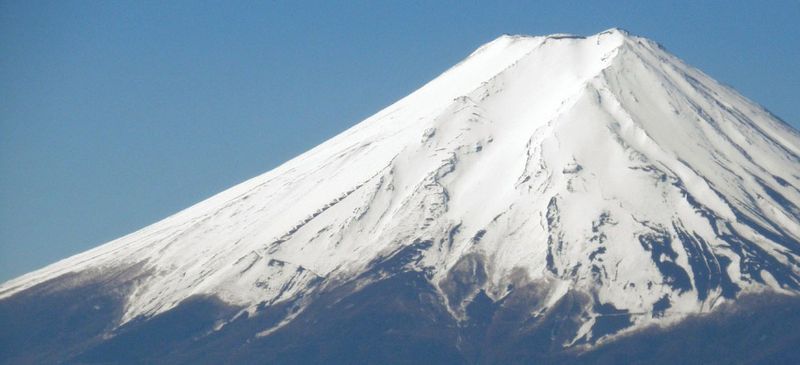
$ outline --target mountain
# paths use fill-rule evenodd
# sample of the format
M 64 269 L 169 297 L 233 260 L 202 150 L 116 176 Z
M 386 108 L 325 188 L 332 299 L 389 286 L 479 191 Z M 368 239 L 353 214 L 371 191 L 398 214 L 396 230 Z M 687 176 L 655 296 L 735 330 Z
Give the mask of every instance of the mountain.
M 771 113 L 667 52 L 653 41 L 613 29 L 595 35 L 503 36 L 485 45 L 423 87 L 339 135 L 276 168 L 143 229 L 0 285 L 0 356 L 6 363 L 253 363 L 374 363 L 685 362 L 767 362 L 800 360 L 800 299 L 800 134 Z

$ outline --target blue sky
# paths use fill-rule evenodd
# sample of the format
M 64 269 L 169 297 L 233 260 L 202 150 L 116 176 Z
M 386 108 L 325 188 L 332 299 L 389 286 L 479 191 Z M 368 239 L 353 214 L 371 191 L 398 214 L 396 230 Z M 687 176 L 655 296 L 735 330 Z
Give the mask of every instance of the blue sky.
M 800 1 L 671 1 L 667 2 L 511 1 L 351 1 L 219 2 L 142 1 L 0 1 L 0 282 L 141 228 L 239 182 L 270 169 L 329 138 L 424 84 L 482 44 L 504 33 L 539 34 L 564 33 L 593 34 L 613 26 L 656 40 L 680 57 L 761 104 L 797 128 L 800 124 L 800 71 Z

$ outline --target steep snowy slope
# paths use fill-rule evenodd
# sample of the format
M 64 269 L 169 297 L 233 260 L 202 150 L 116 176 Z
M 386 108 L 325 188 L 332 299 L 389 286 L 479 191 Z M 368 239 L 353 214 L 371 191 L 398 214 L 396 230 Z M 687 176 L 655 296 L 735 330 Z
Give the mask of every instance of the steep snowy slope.
M 795 295 L 800 289 L 800 134 L 762 108 L 681 61 L 651 41 L 614 29 L 587 37 L 556 35 L 543 37 L 503 36 L 477 49 L 469 57 L 417 91 L 321 145 L 267 173 L 254 178 L 142 230 L 1 285 L 0 298 L 7 300 L 52 281 L 51 291 L 65 290 L 104 278 L 130 287 L 114 328 L 162 314 L 197 296 L 214 297 L 250 316 L 291 302 L 293 310 L 259 331 L 257 336 L 270 336 L 314 304 L 317 295 L 347 287 L 353 292 L 403 272 L 421 272 L 456 324 L 475 320 L 468 309 L 473 302 L 507 303 L 524 289 L 537 293 L 527 306 L 528 318 L 543 317 L 570 296 L 576 298 L 575 326 L 559 345 L 592 344 L 654 324 L 673 324 L 689 315 L 705 313 L 745 295 L 769 292 Z M 218 320 L 216 330 L 224 328 L 235 316 Z

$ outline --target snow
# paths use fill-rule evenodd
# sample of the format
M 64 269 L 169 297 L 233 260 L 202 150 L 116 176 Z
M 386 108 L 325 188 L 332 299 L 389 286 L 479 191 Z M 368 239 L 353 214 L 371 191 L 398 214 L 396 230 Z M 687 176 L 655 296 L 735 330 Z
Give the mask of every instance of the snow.
M 762 108 L 681 61 L 651 41 L 614 29 L 587 37 L 559 35 L 541 37 L 503 36 L 485 45 L 423 87 L 339 135 L 276 168 L 139 231 L 2 284 L 0 299 L 69 272 L 96 272 L 140 264 L 148 275 L 129 298 L 123 321 L 164 312 L 191 295 L 210 294 L 245 308 L 297 298 L 332 280 L 349 280 L 370 269 L 371 262 L 419 239 L 434 241 L 417 265 L 432 268 L 432 283 L 439 283 L 464 255 L 475 253 L 485 258 L 489 279 L 485 290 L 497 299 L 506 293 L 512 273 L 522 269 L 530 280 L 551 283 L 549 306 L 572 289 L 594 294 L 599 301 L 634 313 L 637 327 L 661 321 L 649 315 L 654 303 L 666 295 L 672 301 L 666 317 L 710 311 L 723 295 L 721 286 L 712 287 L 702 300 L 697 283 L 704 280 L 692 266 L 692 254 L 680 240 L 677 226 L 702 239 L 713 253 L 704 265 L 727 259 L 731 263 L 719 270 L 743 291 L 797 291 L 800 257 L 790 244 L 800 242 L 800 214 L 784 201 L 800 207 L 800 135 Z M 758 262 L 780 262 L 782 267 L 746 267 L 752 255 L 740 253 L 723 236 L 732 229 L 764 252 Z M 684 269 L 690 279 L 689 290 L 670 284 L 656 261 Z M 671 241 L 671 250 L 654 259 L 640 239 L 656 233 Z M 581 335 L 590 333 L 591 324 L 583 326 Z

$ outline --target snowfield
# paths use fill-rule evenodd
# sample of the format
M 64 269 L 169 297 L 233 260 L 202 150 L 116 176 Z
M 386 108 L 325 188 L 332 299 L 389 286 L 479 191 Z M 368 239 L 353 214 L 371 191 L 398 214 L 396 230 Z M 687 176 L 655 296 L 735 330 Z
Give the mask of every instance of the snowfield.
M 617 334 L 654 324 L 671 324 L 691 314 L 707 313 L 745 293 L 774 292 L 797 294 L 800 289 L 800 134 L 769 112 L 672 55 L 653 41 L 613 29 L 591 36 L 503 36 L 483 46 L 420 89 L 328 141 L 278 167 L 141 230 L 0 285 L 0 299 L 69 273 L 83 273 L 82 279 L 133 267 L 138 274 L 120 278 L 134 283 L 118 325 L 168 311 L 189 297 L 208 294 L 251 314 L 262 307 L 290 301 L 299 303 L 298 313 L 313 300 L 311 293 L 348 282 L 363 286 L 377 279 L 366 272 L 389 276 L 392 270 L 376 270 L 376 263 L 403 252 L 398 270 L 420 271 L 438 289 L 454 319 L 467 320 L 466 305 L 479 294 L 499 302 L 517 288 L 536 283 L 546 299 L 531 316 L 536 316 L 571 291 L 584 293 L 591 300 L 582 316 L 582 324 L 568 344 L 593 343 L 615 333 L 600 332 L 596 325 L 604 317 L 625 314 L 631 321 Z M 278 327 L 263 329 L 267 336 Z M 292 321 L 289 315 L 277 327 Z M 60 285 L 80 285 L 80 280 Z

